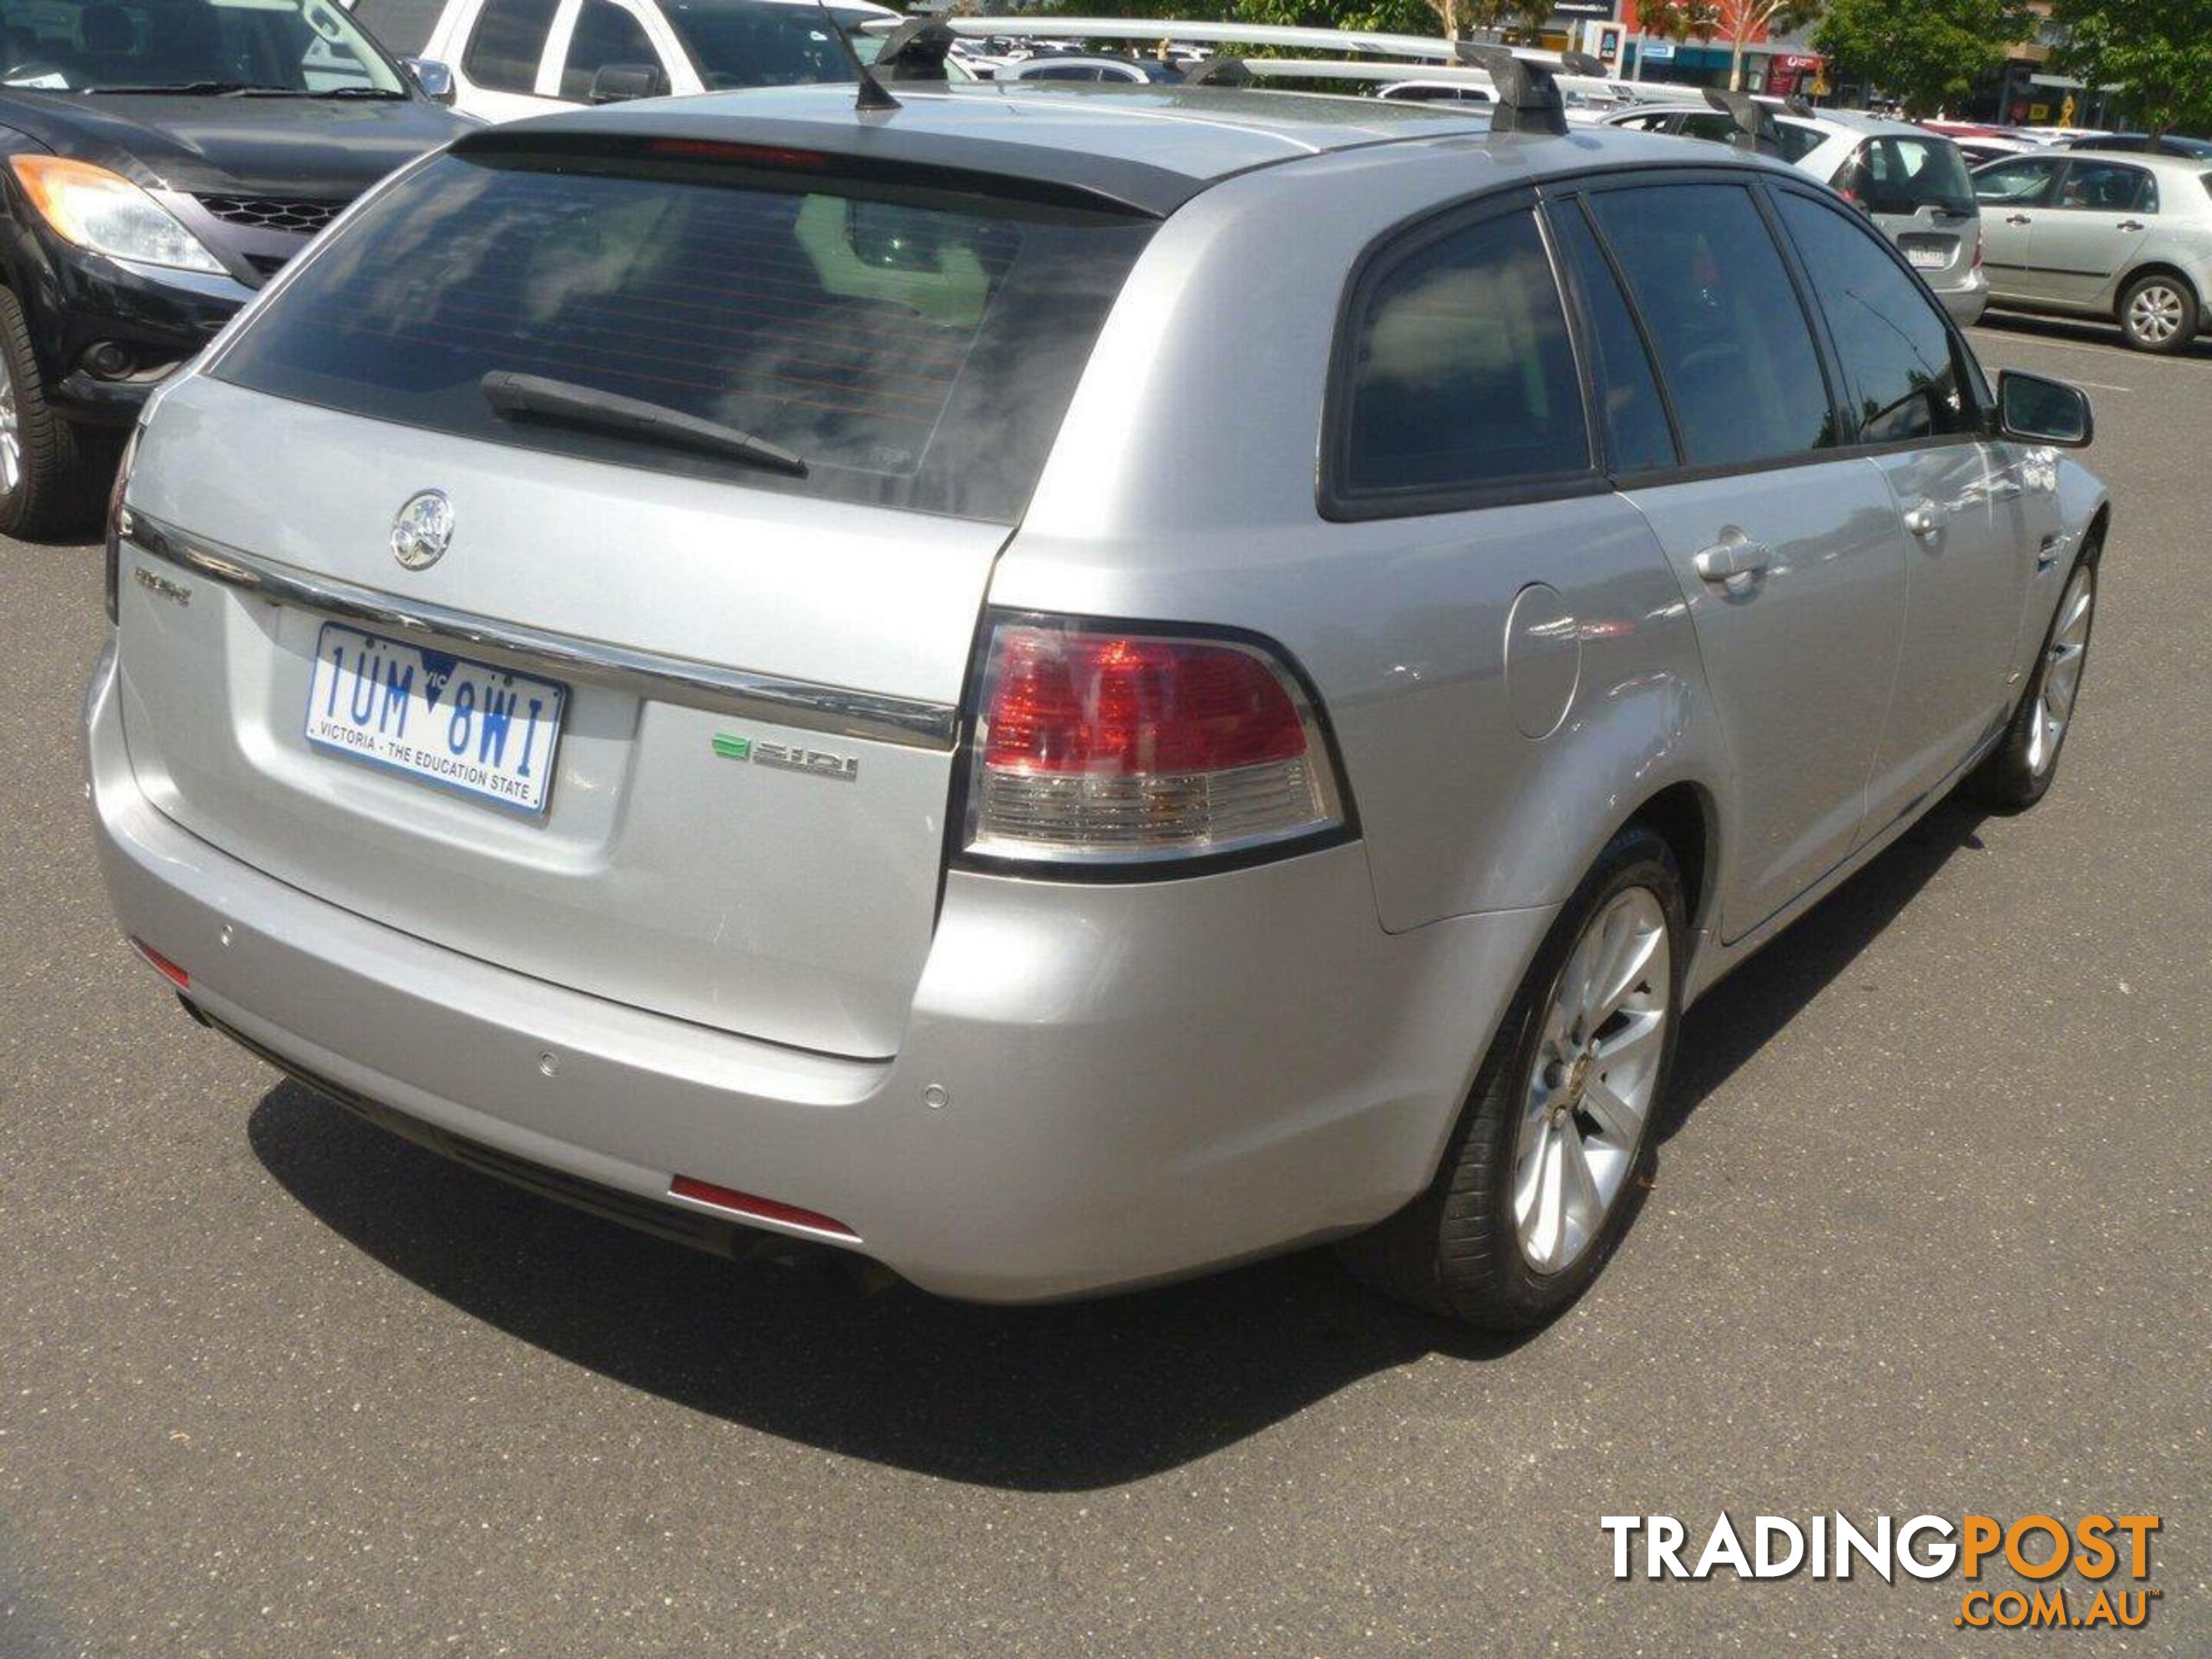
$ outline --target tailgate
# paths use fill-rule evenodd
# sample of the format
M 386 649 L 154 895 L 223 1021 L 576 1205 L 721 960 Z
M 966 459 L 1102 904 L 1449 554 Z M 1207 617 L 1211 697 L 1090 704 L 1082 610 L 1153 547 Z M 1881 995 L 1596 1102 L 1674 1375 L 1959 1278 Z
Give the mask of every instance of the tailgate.
M 133 514 L 185 533 L 203 554 L 196 568 L 129 548 L 122 576 L 122 710 L 134 769 L 161 810 L 212 843 L 301 890 L 420 937 L 574 988 L 723 1029 L 842 1054 L 894 1053 L 933 927 L 952 761 L 949 732 L 1000 526 L 797 497 L 474 442 L 287 402 L 203 377 L 177 386 L 146 434 L 131 488 Z M 373 635 L 563 689 L 556 760 L 538 812 L 310 743 L 307 717 L 331 609 L 224 579 L 224 549 L 269 562 L 275 575 L 436 617 L 434 633 L 339 617 L 338 643 Z M 452 550 L 427 569 L 404 569 L 392 551 L 394 514 L 416 489 L 435 485 L 453 504 Z M 748 698 L 730 668 L 816 697 L 813 708 Z M 503 641 L 564 641 L 575 657 L 519 653 Z M 486 744 L 480 714 L 461 748 L 474 761 Z

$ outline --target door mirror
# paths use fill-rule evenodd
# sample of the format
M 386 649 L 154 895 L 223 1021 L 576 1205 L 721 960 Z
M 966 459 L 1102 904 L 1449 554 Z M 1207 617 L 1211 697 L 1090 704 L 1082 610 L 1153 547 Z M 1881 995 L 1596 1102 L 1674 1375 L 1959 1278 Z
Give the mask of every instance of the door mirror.
M 407 56 L 400 60 L 402 66 L 428 99 L 440 105 L 450 106 L 455 102 L 456 90 L 454 78 L 450 67 L 442 62 Z
M 631 63 L 603 64 L 593 73 L 589 96 L 590 102 L 595 105 L 661 96 L 669 91 L 667 78 L 657 64 Z
M 2081 389 L 2064 382 L 2017 370 L 2001 371 L 1997 388 L 1997 421 L 2000 436 L 2032 442 L 2072 447 L 2088 446 L 2094 437 L 2094 419 L 2091 401 Z

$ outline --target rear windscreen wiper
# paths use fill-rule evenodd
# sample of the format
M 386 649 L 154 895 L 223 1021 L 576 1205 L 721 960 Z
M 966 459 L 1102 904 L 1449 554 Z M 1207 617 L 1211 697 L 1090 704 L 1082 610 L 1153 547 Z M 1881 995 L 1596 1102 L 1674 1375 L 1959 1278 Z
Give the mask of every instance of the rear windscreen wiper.
M 796 453 L 742 429 L 691 416 L 669 407 L 570 382 L 506 371 L 493 371 L 483 376 L 479 388 L 494 411 L 505 419 L 535 419 L 735 459 L 798 477 L 808 475 L 807 463 Z

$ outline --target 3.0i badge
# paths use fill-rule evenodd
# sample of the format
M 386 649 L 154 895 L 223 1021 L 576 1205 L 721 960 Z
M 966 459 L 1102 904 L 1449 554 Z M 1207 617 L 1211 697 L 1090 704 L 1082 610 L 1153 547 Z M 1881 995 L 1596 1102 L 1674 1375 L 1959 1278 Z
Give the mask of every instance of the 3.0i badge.
M 716 733 L 711 741 L 714 753 L 721 757 L 830 779 L 851 782 L 857 779 L 858 759 L 816 750 L 727 733 Z

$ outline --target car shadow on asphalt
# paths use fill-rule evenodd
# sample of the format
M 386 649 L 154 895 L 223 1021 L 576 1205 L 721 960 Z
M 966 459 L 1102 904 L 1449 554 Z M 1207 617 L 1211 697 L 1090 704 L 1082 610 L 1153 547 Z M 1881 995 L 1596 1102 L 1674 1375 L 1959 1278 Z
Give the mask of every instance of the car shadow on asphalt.
M 1984 313 L 1978 326 L 1988 330 L 2033 338 L 2039 336 L 2057 342 L 2107 347 L 2122 357 L 2157 355 L 2136 352 L 2126 344 L 2118 324 L 2091 318 L 2051 315 L 1992 310 Z M 2212 338 L 2201 334 L 2179 350 L 2166 356 L 2166 361 L 2212 360 Z
M 269 1091 L 251 1115 L 248 1139 L 263 1165 L 305 1208 L 379 1262 L 471 1316 L 598 1374 L 698 1411 L 836 1453 L 966 1482 L 1024 1491 L 1090 1490 L 1171 1469 L 1262 1431 L 1368 1376 L 1437 1353 L 1477 1362 L 1508 1354 L 1525 1340 L 1472 1334 L 1382 1301 L 1353 1285 L 1327 1251 L 1311 1250 L 1154 1291 L 1030 1310 L 946 1303 L 902 1285 L 866 1296 L 830 1267 L 734 1263 L 633 1233 L 446 1162 L 289 1081 Z M 1973 844 L 1974 816 L 1942 808 L 1696 1008 L 1686 1020 L 1669 1133 L 1861 951 L 1954 851 Z

